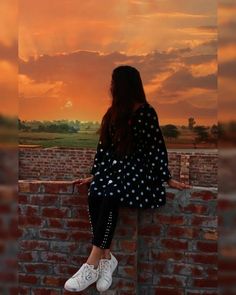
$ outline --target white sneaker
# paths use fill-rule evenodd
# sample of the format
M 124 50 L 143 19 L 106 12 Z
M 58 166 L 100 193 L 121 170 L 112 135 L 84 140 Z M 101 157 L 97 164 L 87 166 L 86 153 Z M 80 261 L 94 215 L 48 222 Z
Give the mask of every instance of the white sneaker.
M 101 292 L 105 291 L 111 286 L 112 282 L 112 275 L 118 264 L 118 262 L 117 260 L 111 252 L 110 251 L 111 259 L 100 259 L 99 266 L 99 277 L 96 283 L 96 287 L 99 292 Z
M 65 290 L 73 292 L 81 291 L 85 289 L 90 285 L 94 283 L 98 278 L 99 274 L 99 268 L 98 266 L 95 270 L 94 265 L 92 265 L 87 263 L 83 263 L 80 269 L 69 279 L 65 282 L 64 286 Z

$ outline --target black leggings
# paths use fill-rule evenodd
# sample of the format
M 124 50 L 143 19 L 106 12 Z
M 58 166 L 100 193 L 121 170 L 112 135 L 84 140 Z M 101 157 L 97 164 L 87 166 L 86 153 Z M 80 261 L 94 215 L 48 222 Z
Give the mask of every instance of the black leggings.
M 88 195 L 88 210 L 91 227 L 92 233 L 93 235 L 92 240 L 92 244 L 99 247 L 103 249 L 109 249 L 110 247 L 115 230 L 117 222 L 119 210 L 119 203 L 120 201 L 118 196 L 92 196 Z

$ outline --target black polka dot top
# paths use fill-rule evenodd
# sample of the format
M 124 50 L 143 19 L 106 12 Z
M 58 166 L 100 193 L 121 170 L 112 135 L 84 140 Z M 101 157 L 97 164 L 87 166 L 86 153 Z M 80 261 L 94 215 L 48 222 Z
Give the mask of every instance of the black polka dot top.
M 105 148 L 100 140 L 98 143 L 93 165 L 90 172 L 94 176 L 89 188 L 89 196 L 97 198 L 110 197 L 119 198 L 121 206 L 133 208 L 156 208 L 166 204 L 166 194 L 164 182 L 172 177 L 168 167 L 168 155 L 163 136 L 160 128 L 157 114 L 154 108 L 148 103 L 144 103 L 134 112 L 132 120 L 132 130 L 135 142 L 135 150 L 133 154 L 125 156 L 119 160 L 112 151 L 112 148 Z

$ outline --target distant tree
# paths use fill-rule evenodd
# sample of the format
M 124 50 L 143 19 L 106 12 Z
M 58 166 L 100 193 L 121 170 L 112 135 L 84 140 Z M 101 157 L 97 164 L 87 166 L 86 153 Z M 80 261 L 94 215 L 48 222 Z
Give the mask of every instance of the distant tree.
M 213 124 L 210 129 L 211 139 L 210 141 L 217 146 L 218 142 L 219 132 L 219 126 L 215 124 Z
M 195 141 L 195 143 L 199 142 L 203 142 L 208 140 L 209 138 L 209 134 L 206 127 L 202 125 L 198 125 L 196 126 L 195 126 L 193 130 L 196 134 Z
M 20 130 L 22 127 L 22 122 L 18 117 L 18 129 Z
M 77 132 L 77 129 L 72 126 L 70 126 L 66 123 L 54 124 L 56 123 L 49 123 L 47 122 L 46 124 L 42 124 L 42 123 L 38 125 L 38 128 L 34 131 L 43 132 L 60 133 L 73 133 Z
M 30 131 L 31 129 L 31 127 L 26 125 L 25 121 L 21 121 L 18 117 L 18 130 L 25 131 Z
M 213 138 L 217 138 L 218 140 L 219 130 L 219 126 L 215 124 L 213 124 L 210 130 L 210 132 Z
M 226 131 L 225 128 L 224 124 L 222 122 L 218 122 L 218 134 L 219 140 L 220 140 L 224 139 Z
M 191 131 L 194 127 L 194 126 L 196 123 L 195 119 L 192 117 L 191 116 L 188 120 L 188 127 Z
M 180 134 L 179 130 L 178 129 L 175 125 L 169 124 L 166 125 L 162 127 L 162 131 L 164 136 L 169 139 L 173 138 L 176 139 Z

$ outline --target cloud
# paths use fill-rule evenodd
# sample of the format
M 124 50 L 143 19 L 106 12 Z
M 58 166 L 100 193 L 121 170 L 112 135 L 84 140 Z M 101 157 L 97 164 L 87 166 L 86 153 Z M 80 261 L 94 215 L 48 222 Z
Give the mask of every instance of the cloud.
M 28 78 L 21 82 L 21 100 L 22 111 L 27 118 L 34 117 L 60 118 L 65 117 L 86 120 L 100 120 L 110 102 L 109 89 L 112 70 L 120 64 L 128 64 L 134 66 L 140 71 L 148 99 L 156 104 L 157 102 L 177 103 L 189 98 L 194 106 L 203 107 L 204 100 L 212 106 L 213 95 L 209 96 L 209 91 L 214 90 L 216 43 L 214 28 L 216 24 L 216 0 L 177 0 L 164 0 L 148 1 L 144 0 L 110 1 L 103 0 L 99 1 L 99 5 L 93 0 L 84 1 L 70 0 L 60 0 L 42 1 L 20 0 L 19 50 L 20 60 L 19 69 L 20 75 Z M 201 91 L 201 99 L 196 99 L 196 89 Z M 44 111 L 47 104 L 47 112 Z
M 219 73 L 220 77 L 235 79 L 236 75 L 236 61 L 231 60 L 231 61 L 224 62 L 219 65 Z
M 212 74 L 205 76 L 196 76 L 198 77 L 193 76 L 191 72 L 186 68 L 182 68 L 184 69 L 181 69 L 176 72 L 171 76 L 164 81 L 162 86 L 162 90 L 165 90 L 175 92 L 182 91 L 186 90 L 190 88 L 211 89 L 216 89 L 217 87 L 217 78 L 216 74 Z
M 214 61 L 216 62 L 217 56 L 218 55 L 208 54 L 205 55 L 203 54 L 199 55 L 188 56 L 183 58 L 184 63 L 188 65 L 197 65 L 207 63 Z
M 154 50 L 166 50 L 171 47 L 178 48 L 183 47 L 187 40 L 194 40 L 197 42 L 204 42 L 208 36 L 205 32 L 209 32 L 216 24 L 216 7 L 215 0 L 188 0 L 186 5 L 186 0 L 144 1 L 141 0 L 137 1 L 129 0 L 120 2 L 113 0 L 110 1 L 100 0 L 99 5 L 94 1 L 61 0 L 59 1 L 40 1 L 22 0 L 19 4 L 20 12 L 19 35 L 19 54 L 21 58 L 26 59 L 30 56 L 38 56 L 42 54 L 68 53 L 74 50 L 97 51 L 105 53 L 111 53 L 111 51 L 117 51 L 124 52 L 131 55 L 136 54 L 146 54 Z M 197 28 L 186 33 L 184 30 L 187 28 Z M 201 34 L 200 27 L 205 34 Z
M 13 44 L 7 45 L 5 44 L 0 41 L 0 60 L 4 60 L 11 63 L 15 64 L 17 63 L 18 55 L 18 43 L 16 42 L 11 43 Z
M 117 66 L 123 64 L 128 64 L 137 68 L 140 72 L 148 99 L 155 104 L 165 99 L 173 103 L 174 96 L 177 102 L 183 100 L 188 95 L 190 98 L 194 93 L 195 88 L 203 89 L 201 95 L 203 100 L 207 101 L 209 99 L 207 91 L 215 88 L 215 74 L 196 77 L 190 72 L 190 65 L 195 64 L 203 65 L 214 57 L 205 55 L 195 56 L 194 50 L 187 48 L 183 48 L 180 50 L 170 50 L 166 52 L 160 52 L 156 51 L 143 55 L 129 55 L 119 52 L 115 52 L 108 54 L 102 54 L 98 52 L 84 51 L 77 51 L 66 54 L 44 55 L 36 59 L 32 58 L 27 61 L 20 60 L 19 70 L 22 77 L 26 77 L 23 82 L 25 86 L 19 88 L 23 91 L 21 97 L 24 107 L 32 98 L 38 106 L 30 112 L 30 116 L 46 116 L 43 106 L 43 101 L 47 102 L 48 109 L 53 108 L 54 112 L 54 117 L 61 115 L 61 111 L 68 109 L 70 118 L 85 120 L 99 120 L 110 103 L 109 89 L 112 70 Z M 70 103 L 68 103 L 68 97 L 70 97 Z M 56 98 L 57 104 L 54 103 Z M 52 115 L 51 111 L 48 115 Z

